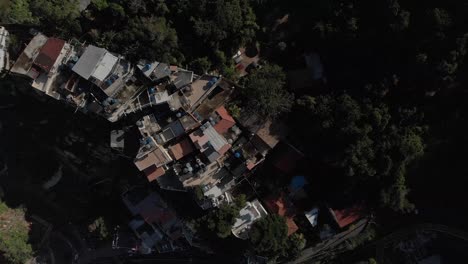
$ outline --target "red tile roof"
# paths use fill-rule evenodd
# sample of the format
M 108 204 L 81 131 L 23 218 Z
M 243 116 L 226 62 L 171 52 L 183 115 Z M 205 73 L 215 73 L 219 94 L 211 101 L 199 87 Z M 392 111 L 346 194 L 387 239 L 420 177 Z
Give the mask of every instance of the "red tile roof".
M 157 168 L 155 165 L 153 165 L 143 170 L 144 173 L 147 177 L 148 181 L 151 182 L 164 175 L 165 173 L 165 169 L 162 167 Z
M 177 144 L 173 145 L 174 146 L 169 147 L 169 151 L 175 160 L 178 160 L 193 152 L 194 150 L 193 146 L 189 139 L 187 138 Z
M 266 205 L 269 210 L 270 211 L 280 216 L 281 216 L 285 217 L 286 223 L 288 227 L 288 236 L 292 234 L 298 230 L 298 226 L 296 224 L 293 219 L 294 215 L 293 210 L 294 212 L 294 209 L 289 207 L 287 202 L 284 198 L 284 194 L 281 194 L 277 197 L 271 197 L 267 199 L 264 201 Z
M 214 111 L 220 116 L 220 120 L 214 126 L 214 127 L 217 132 L 221 134 L 225 134 L 230 128 L 236 124 L 233 118 L 228 112 L 223 105 L 217 109 Z
M 353 206 L 353 207 L 340 210 L 335 210 L 331 209 L 332 213 L 333 214 L 336 221 L 340 228 L 343 228 L 359 220 L 364 217 L 364 212 L 362 207 L 358 206 Z
M 34 62 L 34 64 L 38 66 L 47 72 L 49 72 L 59 56 L 61 51 L 65 45 L 65 41 L 60 39 L 54 38 L 49 38 L 40 51 Z

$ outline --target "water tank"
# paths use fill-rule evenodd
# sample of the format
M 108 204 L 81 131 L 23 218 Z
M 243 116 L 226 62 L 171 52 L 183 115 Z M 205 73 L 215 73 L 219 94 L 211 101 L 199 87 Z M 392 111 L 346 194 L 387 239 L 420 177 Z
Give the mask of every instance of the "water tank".
M 176 115 L 177 118 L 180 118 L 182 115 L 179 111 Z

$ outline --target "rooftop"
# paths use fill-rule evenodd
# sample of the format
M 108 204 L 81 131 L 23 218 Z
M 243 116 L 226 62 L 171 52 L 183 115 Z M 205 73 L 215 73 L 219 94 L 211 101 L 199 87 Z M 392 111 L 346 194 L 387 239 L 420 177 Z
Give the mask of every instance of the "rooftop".
M 11 69 L 11 72 L 18 74 L 27 75 L 32 65 L 34 60 L 38 53 L 40 48 L 47 42 L 48 38 L 41 33 L 39 33 L 35 36 L 34 36 L 27 46 L 20 55 Z
M 180 121 L 176 120 L 170 123 L 162 129 L 162 132 L 157 135 L 157 141 L 162 144 L 182 135 L 186 133 Z
M 108 53 L 105 49 L 101 48 L 91 45 L 89 45 L 85 50 L 85 51 L 81 56 L 77 62 L 73 67 L 72 70 L 82 77 L 87 80 L 92 76 L 95 70 L 99 65 L 103 57 Z M 107 60 L 112 60 L 108 55 Z M 105 65 L 109 64 L 106 61 Z
M 364 211 L 362 207 L 358 206 L 352 206 L 352 207 L 339 210 L 335 209 L 330 209 L 333 216 L 336 222 L 340 228 L 343 228 L 363 218 L 364 216 Z
M 235 125 L 236 123 L 232 117 L 228 112 L 224 106 L 222 106 L 215 110 L 218 117 L 218 120 L 216 120 L 216 125 L 215 123 L 214 128 L 218 133 L 223 134 L 227 133 L 229 129 Z
M 305 213 L 305 215 L 307 219 L 312 226 L 313 227 L 317 226 L 318 221 L 318 217 L 319 209 L 317 208 L 313 208 L 313 209 Z
M 183 116 L 179 119 L 179 120 L 184 128 L 186 130 L 184 131 L 189 131 L 199 126 L 200 124 L 192 115 L 188 114 Z
M 145 155 L 141 158 L 135 160 L 134 162 L 137 167 L 140 171 L 142 171 L 148 168 L 153 165 L 157 167 L 159 167 L 168 163 L 172 160 L 164 151 L 159 148 L 156 148 L 155 150 Z
M 225 105 L 233 91 L 233 83 L 230 82 L 223 78 L 221 78 L 217 83 L 215 87 L 200 99 L 197 104 L 193 106 L 195 112 L 199 115 L 205 119 L 210 118 L 217 109 L 222 106 Z
M 223 156 L 231 147 L 231 146 L 224 137 L 217 132 L 211 124 L 210 122 L 207 122 L 197 130 L 190 135 L 191 140 L 200 151 L 212 162 L 221 156 Z
M 264 208 L 256 198 L 254 201 L 248 202 L 246 206 L 240 210 L 239 215 L 234 224 L 232 228 L 232 232 L 235 236 L 244 240 L 248 238 L 248 232 L 254 222 L 268 214 Z
M 143 171 L 147 178 L 149 182 L 155 181 L 158 178 L 164 175 L 165 173 L 165 169 L 162 167 L 156 167 L 156 165 L 151 165 L 151 166 L 143 170 Z
M 111 148 L 122 149 L 124 148 L 124 134 L 125 134 L 123 130 L 112 130 L 111 133 Z
M 261 128 L 255 134 L 266 144 L 271 148 L 274 148 L 279 141 L 280 141 L 281 135 L 281 130 L 280 132 L 278 128 L 271 120 L 267 120 Z
M 182 90 L 185 96 L 187 97 L 189 105 L 194 109 L 196 105 L 198 105 L 203 98 L 212 90 L 216 87 L 217 78 L 213 76 L 205 75 L 199 78 L 193 82 L 190 86 L 186 87 Z
M 157 80 L 170 76 L 171 72 L 170 68 L 168 64 L 155 62 L 156 66 L 153 71 L 150 75 L 151 78 L 152 76 L 152 79 Z
M 194 151 L 194 148 L 192 143 L 189 138 L 185 138 L 185 139 L 174 145 L 169 147 L 169 152 L 175 160 L 179 160 L 186 156 Z
M 193 79 L 193 72 L 191 71 L 180 70 L 173 74 L 173 75 L 171 78 L 173 83 L 177 90 L 183 87 L 192 83 Z
M 109 52 L 105 52 L 104 56 L 102 58 L 96 66 L 91 76 L 102 82 L 103 81 L 105 80 L 107 76 L 111 73 L 118 60 L 118 58 L 110 53 Z
M 284 194 L 282 194 L 278 196 L 277 197 L 273 196 L 265 200 L 265 203 L 269 210 L 273 213 L 277 214 L 277 215 L 285 217 L 287 226 L 288 226 L 288 236 L 297 231 L 298 230 L 298 226 L 296 224 L 293 219 L 294 215 L 294 209 L 291 203 L 285 199 Z
M 7 46 L 6 46 L 8 35 L 9 37 L 9 33 L 4 27 L 0 27 L 0 70 L 1 72 L 4 68 L 8 68 L 9 65 L 8 60 L 9 57 L 7 53 Z
M 43 45 L 34 61 L 34 65 L 35 64 L 44 70 L 44 71 L 49 72 L 59 56 L 65 44 L 65 41 L 60 39 L 54 38 L 49 38 L 44 45 Z

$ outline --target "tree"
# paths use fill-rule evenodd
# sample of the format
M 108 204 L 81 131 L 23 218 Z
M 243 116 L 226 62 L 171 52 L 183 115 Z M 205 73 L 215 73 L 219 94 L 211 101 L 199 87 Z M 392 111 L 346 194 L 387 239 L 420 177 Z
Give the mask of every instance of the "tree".
M 425 133 L 425 128 L 419 125 L 422 117 L 416 109 L 400 109 L 392 114 L 389 106 L 381 101 L 379 93 L 368 97 L 362 95 L 359 99 L 345 93 L 335 96 L 330 94 L 316 97 L 306 96 L 298 100 L 298 120 L 293 122 L 296 138 L 300 139 L 304 146 L 304 150 L 311 158 L 319 160 L 349 177 L 340 180 L 346 182 L 344 193 L 352 193 L 355 198 L 360 192 L 375 193 L 378 199 L 379 192 L 375 192 L 375 188 L 380 191 L 381 205 L 396 211 L 413 210 L 413 206 L 407 199 L 408 189 L 406 185 L 406 169 L 409 164 L 424 153 L 424 144 L 421 136 Z M 301 123 L 305 118 L 311 121 L 306 129 Z
M 240 46 L 253 40 L 258 29 L 256 22 L 256 17 L 249 0 L 222 0 L 218 1 L 202 0 L 194 0 L 192 1 L 182 0 L 168 2 L 169 8 L 176 16 L 175 23 L 179 24 L 181 35 L 186 36 L 187 41 L 186 46 L 191 47 L 200 43 L 200 48 L 195 51 L 196 53 L 206 49 L 206 54 L 197 54 L 196 58 L 208 55 L 212 55 L 213 49 L 219 49 L 229 54 L 233 53 Z M 192 27 L 187 28 L 187 25 L 192 25 Z
M 100 217 L 95 220 L 88 227 L 89 232 L 95 233 L 99 238 L 101 240 L 105 240 L 110 238 L 110 234 L 109 229 L 106 224 L 105 220 L 101 217 Z
M 447 10 L 439 8 L 434 8 L 428 12 L 431 21 L 433 26 L 438 30 L 442 30 L 448 27 L 452 24 L 452 20 L 450 15 L 447 11 Z
M 293 233 L 295 234 L 290 235 L 288 239 L 288 250 L 287 252 L 289 257 L 297 257 L 299 254 L 304 248 L 306 244 L 306 240 L 303 234 L 297 233 Z
M 207 57 L 200 57 L 202 58 L 198 58 L 191 62 L 190 67 L 190 69 L 194 71 L 195 73 L 200 75 L 206 73 L 211 67 L 211 63 Z
M 92 0 L 91 3 L 95 8 L 99 11 L 106 9 L 109 5 L 110 4 L 106 1 L 108 0 Z
M 248 113 L 258 113 L 263 116 L 273 118 L 278 116 L 283 113 L 290 111 L 293 101 L 293 95 L 288 92 L 285 87 L 285 75 L 281 68 L 277 65 L 272 64 L 268 64 L 254 71 L 244 79 L 244 88 L 242 88 L 241 93 L 244 98 L 246 103 L 244 106 Z
M 33 255 L 33 250 L 31 246 L 28 242 L 29 237 L 30 223 L 25 220 L 25 211 L 20 208 L 16 209 L 8 208 L 6 204 L 0 201 L 0 251 L 9 262 L 15 264 L 22 264 L 29 260 Z
M 152 61 L 156 60 L 171 63 L 175 63 L 181 58 L 180 53 L 178 50 L 178 40 L 176 31 L 172 28 L 165 18 L 152 16 L 150 17 L 143 17 L 131 18 L 125 28 L 117 33 L 113 38 L 110 44 L 110 49 L 120 52 L 132 61 L 137 61 L 142 58 Z
M 76 0 L 35 0 L 30 2 L 30 9 L 34 16 L 38 18 L 41 23 L 41 26 L 49 31 L 54 30 L 62 33 L 68 35 L 71 33 L 81 33 L 81 26 L 78 20 L 80 15 L 79 6 L 79 2 Z
M 110 3 L 108 6 L 108 8 L 113 16 L 118 18 L 121 19 L 125 18 L 126 14 L 124 9 L 121 5 L 114 3 Z
M 235 222 L 235 220 L 239 215 L 240 209 L 244 207 L 246 203 L 245 195 L 241 195 L 236 198 L 234 202 L 230 204 L 222 204 L 220 207 L 213 210 L 202 218 L 197 220 L 196 223 L 197 229 L 206 236 L 209 236 L 213 232 L 220 238 L 225 238 L 231 235 L 232 226 Z
M 30 5 L 29 0 L 11 0 L 9 1 L 4 1 L 0 3 L 0 20 L 5 23 L 31 24 L 34 24 L 38 22 L 37 17 L 33 16 L 29 6 Z
M 283 217 L 276 215 L 269 215 L 257 221 L 253 224 L 249 233 L 250 241 L 255 251 L 259 254 L 263 256 L 272 257 L 283 256 L 287 255 L 288 241 L 287 234 L 288 230 L 285 219 Z

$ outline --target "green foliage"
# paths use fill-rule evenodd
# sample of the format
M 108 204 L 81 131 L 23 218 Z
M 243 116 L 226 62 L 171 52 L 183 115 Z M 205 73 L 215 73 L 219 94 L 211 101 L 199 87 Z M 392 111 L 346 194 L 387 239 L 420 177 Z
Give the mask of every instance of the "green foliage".
M 232 117 L 237 118 L 239 118 L 241 114 L 241 108 L 236 104 L 232 103 L 228 105 L 228 110 Z
M 420 118 L 417 111 L 413 109 L 409 110 L 401 109 L 398 114 L 391 114 L 389 107 L 377 98 L 364 98 L 359 100 L 347 94 L 342 94 L 338 96 L 327 95 L 314 98 L 306 96 L 298 100 L 299 112 L 303 114 L 310 114 L 309 118 L 314 121 L 308 130 L 302 126 L 296 130 L 301 138 L 306 138 L 305 144 L 320 149 L 320 153 L 315 153 L 312 148 L 306 148 L 306 152 L 341 171 L 348 176 L 353 177 L 348 191 L 352 192 L 353 188 L 362 187 L 356 184 L 366 181 L 368 185 L 381 187 L 381 200 L 383 205 L 397 211 L 404 211 L 413 209 L 413 205 L 407 201 L 408 190 L 405 183 L 407 165 L 424 153 L 424 146 L 422 138 L 425 129 L 417 125 Z M 307 117 L 301 116 L 302 120 Z
M 33 16 L 29 6 L 30 0 L 11 0 L 9 1 L 4 1 L 0 7 L 0 20 L 5 23 L 31 24 L 34 24 L 38 22 L 37 18 Z
M 231 235 L 232 226 L 235 222 L 235 219 L 239 216 L 239 212 L 241 208 L 245 206 L 246 202 L 244 195 L 240 195 L 233 203 L 229 204 L 223 204 L 218 208 L 211 211 L 206 215 L 200 219 L 196 220 L 196 226 L 197 230 L 206 236 L 209 236 L 209 234 L 214 232 L 219 238 L 225 238 Z
M 211 63 L 209 59 L 206 57 L 202 57 L 196 59 L 190 63 L 190 69 L 194 71 L 195 73 L 200 75 L 205 73 L 209 71 L 211 67 Z
M 133 61 L 143 58 L 153 61 L 154 60 L 163 61 L 171 63 L 176 63 L 178 59 L 178 41 L 176 32 L 168 23 L 165 18 L 159 17 L 141 17 L 130 19 L 128 23 L 124 29 L 116 33 L 116 35 L 111 38 L 110 45 L 110 49 L 118 51 L 125 55 L 129 59 Z
M 91 232 L 97 234 L 100 240 L 106 240 L 110 238 L 110 234 L 109 229 L 106 224 L 104 219 L 101 217 L 99 217 L 91 224 L 88 227 L 89 232 Z
M 30 9 L 33 15 L 39 19 L 41 26 L 49 31 L 54 30 L 64 35 L 65 38 L 72 34 L 77 33 L 81 33 L 81 26 L 78 20 L 80 15 L 79 8 L 79 4 L 78 0 L 35 0 L 30 2 Z
M 196 10 L 199 12 L 193 12 L 191 20 L 193 21 L 195 33 L 208 44 L 212 47 L 219 48 L 222 41 L 228 40 L 237 46 L 252 41 L 258 26 L 255 22 L 255 15 L 247 0 L 224 0 L 216 1 L 214 5 L 208 4 L 208 0 L 199 0 L 192 3 L 197 6 Z M 231 48 L 238 48 L 235 46 L 228 43 Z
M 204 200 L 205 196 L 204 198 L 204 194 L 202 188 L 203 187 L 197 186 L 194 189 L 194 191 L 196 198 L 200 201 Z
M 374 228 L 370 226 L 368 226 L 363 232 L 358 235 L 347 240 L 347 245 L 349 249 L 350 250 L 354 249 L 367 243 L 373 240 L 376 236 L 376 232 Z
M 124 8 L 120 5 L 115 3 L 110 3 L 108 6 L 109 9 L 112 15 L 112 16 L 117 17 L 121 19 L 125 17 L 126 15 Z
M 272 257 L 279 256 L 283 256 L 287 255 L 288 241 L 287 233 L 288 229 L 284 218 L 280 216 L 276 215 L 269 215 L 255 222 L 252 226 L 249 235 L 250 241 L 255 251 L 259 254 L 263 256 Z
M 92 0 L 91 3 L 95 8 L 99 11 L 106 9 L 109 5 L 108 1 L 106 0 Z
M 305 248 L 306 244 L 306 240 L 303 234 L 297 233 L 293 233 L 295 234 L 290 235 L 288 239 L 288 249 L 287 251 L 288 257 L 297 257 L 304 248 Z
M 277 65 L 272 64 L 268 64 L 259 69 L 255 70 L 244 79 L 244 87 L 241 92 L 245 101 L 245 109 L 250 113 L 257 113 L 266 117 L 276 117 L 283 113 L 290 111 L 293 101 L 293 95 L 288 92 L 285 87 L 285 75 L 281 68 Z
M 22 264 L 33 257 L 33 251 L 31 246 L 28 242 L 30 225 L 25 219 L 25 211 L 22 209 L 13 209 L 9 208 L 2 202 L 0 202 L 0 252 L 2 252 L 4 257 L 11 263 L 16 264 Z

